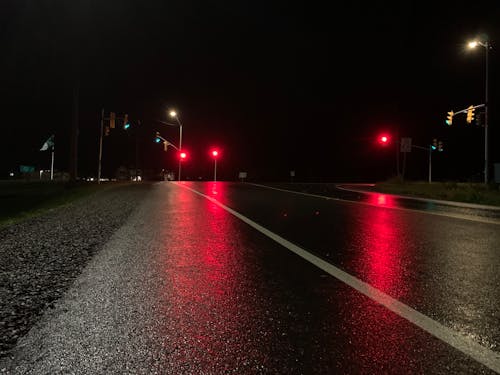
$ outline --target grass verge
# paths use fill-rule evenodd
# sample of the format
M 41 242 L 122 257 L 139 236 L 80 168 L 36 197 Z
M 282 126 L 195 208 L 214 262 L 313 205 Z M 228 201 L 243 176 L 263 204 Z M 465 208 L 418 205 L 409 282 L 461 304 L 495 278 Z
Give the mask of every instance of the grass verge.
M 385 182 L 377 183 L 374 190 L 379 192 L 434 199 L 480 204 L 487 205 L 500 206 L 500 191 L 498 185 L 493 184 L 487 185 L 476 183 L 440 182 L 431 183 L 423 182 L 402 182 L 390 180 Z
M 0 227 L 8 225 L 42 213 L 50 209 L 65 205 L 91 194 L 116 186 L 129 183 L 106 183 L 102 184 L 90 183 L 78 183 L 74 185 L 61 182 L 54 182 L 38 181 L 34 182 L 18 181 L 0 181 Z

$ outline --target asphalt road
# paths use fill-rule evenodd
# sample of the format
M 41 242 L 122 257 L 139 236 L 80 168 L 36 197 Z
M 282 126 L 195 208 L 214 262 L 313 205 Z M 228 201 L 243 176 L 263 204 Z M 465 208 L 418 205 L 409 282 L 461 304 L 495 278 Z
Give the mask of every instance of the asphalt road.
M 500 370 L 500 221 L 451 212 L 411 209 L 387 202 L 388 196 L 352 201 L 306 195 L 247 184 L 219 183 L 158 183 L 128 220 L 93 259 L 67 293 L 18 344 L 11 356 L 0 362 L 1 372 L 42 374 L 65 373 L 154 373 L 167 374 L 274 373 L 278 374 L 333 373 L 366 373 L 485 374 Z

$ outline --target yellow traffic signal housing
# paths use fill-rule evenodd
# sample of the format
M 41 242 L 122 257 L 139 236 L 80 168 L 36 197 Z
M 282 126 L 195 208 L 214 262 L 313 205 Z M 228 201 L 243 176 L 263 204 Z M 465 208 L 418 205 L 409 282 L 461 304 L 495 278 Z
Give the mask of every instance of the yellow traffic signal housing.
M 113 129 L 115 128 L 116 113 L 112 112 L 110 112 L 110 118 L 109 116 L 110 125 L 109 127 Z
M 471 124 L 474 118 L 474 112 L 475 108 L 472 105 L 468 107 L 467 112 L 467 120 L 466 118 L 467 123 Z
M 453 111 L 450 111 L 446 114 L 448 114 L 446 122 L 447 125 L 451 126 L 452 124 L 454 113 Z

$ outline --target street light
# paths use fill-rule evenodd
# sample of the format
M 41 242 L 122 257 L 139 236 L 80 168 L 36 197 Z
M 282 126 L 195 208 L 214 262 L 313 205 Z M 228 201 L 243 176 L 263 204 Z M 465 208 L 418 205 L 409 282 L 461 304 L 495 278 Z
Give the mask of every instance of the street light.
M 211 152 L 211 154 L 214 159 L 214 182 L 217 181 L 217 158 L 219 154 L 218 150 L 217 149 L 213 149 Z
M 474 49 L 478 46 L 481 46 L 485 48 L 485 104 L 484 102 L 485 114 L 484 124 L 485 132 L 485 141 L 484 139 L 485 147 L 484 146 L 485 151 L 484 178 L 484 183 L 487 184 L 489 179 L 489 175 L 488 170 L 489 170 L 488 141 L 488 110 L 489 106 L 488 99 L 488 76 L 489 72 L 488 59 L 488 53 L 491 46 L 488 40 L 483 41 L 477 40 L 473 40 L 468 43 L 469 49 Z
M 179 150 L 182 150 L 182 124 L 179 119 L 177 112 L 174 110 L 170 110 L 169 112 L 169 116 L 176 119 L 177 122 L 179 126 Z M 178 176 L 178 181 L 182 180 L 181 179 L 181 159 L 179 159 Z

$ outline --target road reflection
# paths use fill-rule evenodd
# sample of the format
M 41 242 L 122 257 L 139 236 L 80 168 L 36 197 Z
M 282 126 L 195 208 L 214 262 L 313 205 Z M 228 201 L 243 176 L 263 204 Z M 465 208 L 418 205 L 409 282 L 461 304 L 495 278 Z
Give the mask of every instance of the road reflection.
M 367 196 L 367 203 L 369 203 L 377 206 L 390 207 L 397 207 L 397 205 L 393 196 L 385 194 L 377 193 L 369 193 Z
M 406 224 L 402 215 L 398 211 L 383 209 L 387 207 L 394 207 L 396 203 L 390 195 L 380 194 L 370 194 L 368 202 L 375 206 L 362 211 L 361 225 L 357 225 L 355 233 L 355 256 L 354 265 L 355 272 L 363 281 L 397 299 L 407 296 L 411 289 L 410 280 L 405 278 L 404 259 L 407 255 L 408 249 L 404 247 L 405 230 Z M 389 310 L 368 299 L 359 298 L 358 307 L 361 313 L 353 314 L 343 323 L 346 328 L 352 330 L 346 334 L 351 338 L 353 345 L 364 357 L 360 363 L 370 363 L 379 369 L 384 369 L 388 374 L 395 361 L 408 356 L 408 351 L 405 345 L 407 335 L 411 333 L 407 323 Z M 358 371 L 364 372 L 368 369 L 359 368 Z M 359 334 L 363 332 L 370 337 Z
M 227 212 L 214 202 L 178 185 L 169 191 L 166 215 L 173 216 L 175 220 L 165 217 L 162 238 L 164 257 L 161 270 L 166 281 L 162 287 L 163 300 L 160 320 L 163 327 L 164 345 L 168 360 L 164 367 L 172 369 L 171 373 L 365 373 L 406 373 L 422 373 L 433 372 L 436 360 L 442 364 L 448 348 L 391 311 L 331 277 L 265 238 Z M 273 194 L 263 201 L 261 190 L 251 191 L 228 182 L 183 184 L 229 206 L 253 220 L 257 208 L 265 213 L 258 216 L 269 228 L 318 250 L 318 255 L 327 258 L 321 248 L 334 249 L 331 261 L 344 270 L 394 298 L 419 310 L 425 298 L 434 307 L 433 297 L 443 306 L 445 297 L 439 289 L 440 283 L 433 282 L 442 272 L 443 255 L 437 249 L 455 250 L 453 246 L 440 246 L 451 239 L 437 233 L 446 223 L 436 216 L 428 217 L 407 211 L 390 209 L 397 204 L 391 195 L 371 194 L 369 205 L 338 204 L 330 202 L 323 207 L 318 220 L 312 222 L 311 217 L 318 218 L 316 205 L 306 200 L 299 201 L 289 210 L 290 194 L 282 199 Z M 276 212 L 281 212 L 284 206 L 290 214 L 285 224 L 276 218 Z M 311 233 L 326 234 L 311 242 Z M 310 231 L 304 241 L 300 236 L 306 227 Z M 444 260 L 452 262 L 453 257 L 446 255 Z M 444 231 L 454 238 L 458 233 Z
M 347 229 L 343 231 L 347 238 L 346 243 L 351 249 L 347 268 L 365 282 L 397 299 L 407 297 L 411 290 L 411 280 L 408 276 L 408 265 L 416 252 L 414 242 L 411 237 L 412 224 L 408 220 L 408 216 L 400 211 L 388 209 L 397 205 L 392 196 L 384 194 L 370 194 L 369 206 L 364 206 L 364 209 L 349 212 L 354 215 L 348 225 L 352 230 Z
M 256 295 L 251 283 L 252 271 L 242 257 L 241 246 L 242 234 L 233 217 L 216 204 L 195 194 L 187 189 L 178 188 L 170 199 L 178 208 L 176 212 L 177 218 L 171 227 L 165 228 L 164 240 L 167 263 L 163 273 L 168 281 L 162 293 L 167 303 L 163 312 L 165 316 L 165 335 L 171 339 L 165 345 L 169 353 L 171 366 L 183 366 L 180 372 L 199 373 L 212 373 L 219 372 L 223 369 L 245 368 L 264 369 L 269 359 L 264 342 L 268 338 L 258 336 L 261 330 L 272 331 L 265 329 L 266 322 L 260 322 L 263 312 L 257 298 L 250 301 L 243 296 Z M 213 197 L 220 197 L 224 195 L 226 186 L 222 183 L 204 184 L 204 194 Z M 171 342 L 176 344 L 171 348 Z
M 453 215 L 460 215 L 461 217 L 480 218 L 486 218 L 496 222 L 500 219 L 500 209 L 493 207 L 488 208 L 470 207 L 467 204 L 438 202 L 439 201 L 413 199 L 389 194 L 385 194 L 373 192 L 360 192 L 355 195 L 343 196 L 344 199 L 364 202 L 372 205 L 393 208 L 401 208 L 431 212 L 441 213 L 445 213 Z

